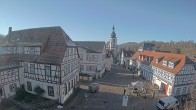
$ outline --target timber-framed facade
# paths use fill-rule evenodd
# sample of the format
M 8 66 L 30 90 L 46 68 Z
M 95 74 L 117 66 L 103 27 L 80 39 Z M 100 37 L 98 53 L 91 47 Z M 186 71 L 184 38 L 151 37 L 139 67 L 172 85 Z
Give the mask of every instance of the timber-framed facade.
M 16 80 L 18 81 L 17 86 L 24 85 L 26 91 L 30 93 L 35 94 L 34 89 L 36 86 L 40 86 L 45 92 L 43 95 L 43 97 L 59 101 L 59 103 L 64 103 L 72 94 L 77 88 L 79 83 L 79 78 L 78 61 L 79 57 L 78 50 L 77 46 L 73 43 L 69 36 L 66 34 L 62 28 L 57 26 L 58 27 L 48 27 L 28 29 L 15 31 L 12 31 L 12 28 L 9 28 L 9 32 L 5 39 L 9 42 L 3 45 L 3 49 L 9 53 L 12 56 L 13 60 L 17 65 L 15 72 L 15 78 L 17 74 Z M 1 72 L 1 78 L 4 77 L 4 72 Z M 12 71 L 10 68 L 6 71 Z M 6 89 L 1 89 L 0 92 L 5 90 Z M 1 80 L 1 82 L 3 81 L 5 80 Z
M 136 52 L 130 60 L 131 67 L 132 66 L 134 66 L 139 69 L 138 73 L 147 80 L 148 80 L 157 85 L 158 85 L 159 89 L 165 91 L 166 95 L 170 96 L 174 96 L 185 95 L 190 94 L 193 89 L 193 86 L 195 82 L 196 70 L 193 63 L 186 55 L 170 53 L 158 52 L 142 51 L 144 52 Z

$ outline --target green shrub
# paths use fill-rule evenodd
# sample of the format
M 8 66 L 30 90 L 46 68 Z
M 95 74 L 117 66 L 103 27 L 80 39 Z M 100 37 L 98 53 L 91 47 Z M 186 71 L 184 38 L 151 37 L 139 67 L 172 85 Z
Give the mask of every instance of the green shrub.
M 27 94 L 27 92 L 23 89 L 25 88 L 20 87 L 22 88 L 17 88 L 16 92 L 15 99 L 19 101 L 23 101 L 25 98 Z
M 34 89 L 35 94 L 36 93 L 38 101 L 39 99 L 40 101 L 41 97 L 45 91 L 45 90 L 40 87 L 41 86 L 36 86 Z

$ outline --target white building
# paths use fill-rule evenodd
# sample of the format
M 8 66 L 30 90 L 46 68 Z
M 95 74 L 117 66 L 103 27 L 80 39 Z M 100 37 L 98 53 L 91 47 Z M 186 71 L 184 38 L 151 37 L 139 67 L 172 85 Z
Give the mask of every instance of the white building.
M 120 54 L 119 55 L 120 59 L 119 57 L 120 61 L 120 64 L 123 65 L 128 68 L 129 67 L 129 63 L 131 62 L 129 62 L 131 57 L 133 56 L 134 52 L 130 50 L 121 50 Z
M 19 88 L 18 84 L 24 85 L 26 91 L 35 95 L 34 88 L 38 86 L 45 90 L 43 97 L 59 101 L 59 103 L 64 103 L 72 94 L 78 86 L 79 78 L 79 74 L 78 61 L 79 59 L 77 46 L 74 44 L 70 38 L 64 31 L 61 27 L 45 27 L 43 28 L 37 28 L 29 29 L 14 31 L 10 28 L 7 37 L 8 43 L 2 47 L 7 51 L 8 51 L 13 55 L 14 61 L 21 66 L 13 70 L 13 69 L 7 70 L 13 72 L 17 78 L 18 76 L 19 84 L 17 81 L 16 84 L 10 83 Z M 7 77 L 5 72 L 0 72 Z M 6 94 L 8 90 L 4 89 L 4 91 Z M 15 87 L 11 87 L 13 91 Z M 1 80 L 1 82 L 7 80 Z
M 179 54 L 170 53 L 158 52 L 142 51 L 144 52 L 136 52 L 131 59 L 130 62 L 133 66 L 138 66 L 139 70 L 138 72 L 146 79 L 159 86 L 159 88 L 164 90 L 166 94 L 166 95 L 171 96 L 185 95 L 190 93 L 192 90 L 195 79 L 194 78 L 196 74 L 196 71 L 192 61 L 185 55 Z
M 80 70 L 81 74 L 84 73 L 88 74 L 94 77 L 94 78 L 98 78 L 103 76 L 102 75 L 105 71 L 106 55 L 105 42 L 101 41 L 75 41 L 75 45 L 76 43 L 79 47 L 80 65 Z

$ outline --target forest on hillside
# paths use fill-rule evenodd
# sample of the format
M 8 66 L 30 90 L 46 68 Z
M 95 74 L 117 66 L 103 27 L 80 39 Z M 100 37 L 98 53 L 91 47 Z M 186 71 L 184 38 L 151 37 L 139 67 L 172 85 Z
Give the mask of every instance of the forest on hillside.
M 196 56 L 196 42 L 195 44 L 193 40 L 188 40 L 190 41 L 180 41 L 176 42 L 172 41 L 168 42 L 156 41 L 146 41 L 138 43 L 133 43 L 130 45 L 129 45 L 130 43 L 120 44 L 119 47 L 120 49 L 124 49 L 129 50 L 137 51 L 140 46 L 144 43 L 151 43 L 155 44 L 155 48 L 154 46 L 153 50 L 160 51 L 165 51 L 173 53 L 176 53 L 185 54 L 189 56 Z

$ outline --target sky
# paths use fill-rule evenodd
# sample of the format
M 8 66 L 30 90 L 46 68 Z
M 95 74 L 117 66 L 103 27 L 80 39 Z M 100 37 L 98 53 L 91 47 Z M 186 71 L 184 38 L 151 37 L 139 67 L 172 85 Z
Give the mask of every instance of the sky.
M 8 28 L 12 27 L 13 31 L 31 28 L 44 27 L 57 26 L 61 26 L 64 30 L 70 37 L 73 41 L 108 41 L 112 31 L 112 27 L 114 24 L 117 39 L 119 44 L 127 42 L 140 42 L 150 40 L 162 41 L 167 42 L 167 41 L 194 40 L 196 43 L 196 0 L 0 0 L 0 34 L 6 35 L 8 32 Z

